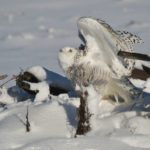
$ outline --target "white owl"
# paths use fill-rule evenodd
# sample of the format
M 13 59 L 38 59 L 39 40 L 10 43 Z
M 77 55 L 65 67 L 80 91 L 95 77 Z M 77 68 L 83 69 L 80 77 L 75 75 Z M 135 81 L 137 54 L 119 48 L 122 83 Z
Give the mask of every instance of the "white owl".
M 111 26 L 101 20 L 88 17 L 81 17 L 78 21 L 79 36 L 83 42 L 82 47 L 78 48 L 74 48 L 68 47 L 62 48 L 59 52 L 59 56 L 58 56 L 60 64 L 62 68 L 68 77 L 69 78 L 82 89 L 82 87 L 87 86 L 91 84 L 93 85 L 96 91 L 102 95 L 103 99 L 109 99 L 116 101 L 127 102 L 131 100 L 131 96 L 129 90 L 130 86 L 128 90 L 122 81 L 126 77 L 130 75 L 134 65 L 134 60 L 129 60 L 123 59 L 117 55 L 119 51 L 129 51 L 129 52 L 133 50 L 133 45 L 136 43 L 141 43 L 141 39 L 135 35 L 128 32 L 124 32 L 118 31 L 113 30 Z

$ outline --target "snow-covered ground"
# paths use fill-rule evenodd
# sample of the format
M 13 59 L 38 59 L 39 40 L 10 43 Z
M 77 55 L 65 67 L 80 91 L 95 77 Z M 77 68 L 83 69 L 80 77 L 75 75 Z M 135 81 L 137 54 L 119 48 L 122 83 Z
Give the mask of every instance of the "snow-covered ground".
M 138 46 L 135 51 L 150 54 L 149 42 L 150 36 L 150 19 L 149 15 L 150 11 L 150 0 L 75 0 L 20 0 L 0 0 L 0 64 L 1 74 L 8 74 L 10 79 L 14 75 L 19 74 L 22 69 L 26 69 L 30 66 L 39 65 L 63 75 L 58 63 L 57 56 L 59 49 L 67 45 L 78 47 L 80 43 L 78 36 L 76 22 L 79 17 L 84 16 L 93 16 L 105 20 L 115 28 L 118 29 L 127 30 L 138 35 L 143 39 L 144 43 Z M 9 104 L 3 108 L 0 108 L 0 149 L 3 150 L 22 150 L 95 150 L 135 150 L 150 149 L 150 118 L 146 115 L 148 111 L 150 111 L 149 107 L 140 102 L 135 106 L 129 106 L 125 108 L 119 107 L 114 113 L 110 113 L 110 111 L 114 106 L 105 102 L 101 102 L 99 105 L 99 114 L 96 119 L 94 130 L 85 136 L 74 138 L 75 130 L 77 122 L 76 117 L 76 109 L 79 104 L 79 98 L 70 98 L 66 95 L 47 97 L 45 101 L 40 102 L 38 101 L 32 102 L 26 98 L 26 101 L 16 102 L 20 97 L 18 89 L 13 88 L 14 96 L 9 96 L 7 93 L 7 87 L 11 87 L 15 85 L 15 81 L 10 81 L 1 91 L 0 100 L 7 101 Z M 145 92 L 150 92 L 150 79 L 145 83 L 137 80 L 133 83 L 143 88 Z M 29 111 L 30 132 L 26 132 L 25 126 L 27 107 Z M 148 104 L 150 100 L 150 94 L 144 94 L 145 98 L 145 104 Z M 46 87 L 45 82 L 38 87 Z

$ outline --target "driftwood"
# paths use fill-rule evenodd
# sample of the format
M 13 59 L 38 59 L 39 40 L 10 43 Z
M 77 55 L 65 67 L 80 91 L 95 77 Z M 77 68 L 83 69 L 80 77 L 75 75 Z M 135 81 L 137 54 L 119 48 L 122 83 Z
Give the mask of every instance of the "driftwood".
M 33 83 L 38 83 L 39 82 L 37 78 L 35 78 L 35 76 L 30 73 L 26 72 L 22 73 L 24 74 L 19 74 L 19 75 L 16 80 L 16 83 L 19 87 L 27 92 L 32 95 L 36 95 L 37 93 L 37 91 L 34 91 L 30 90 L 30 85 L 27 83 L 23 81 L 27 81 Z
M 67 78 L 60 75 L 51 71 L 47 70 L 46 71 L 48 77 L 45 79 L 49 84 L 50 88 L 48 89 L 50 89 L 50 93 L 53 95 L 58 95 L 62 93 L 67 93 L 71 91 L 73 91 L 73 87 L 71 81 L 70 82 Z M 32 95 L 36 95 L 38 92 L 39 91 L 34 91 L 30 89 L 30 84 L 26 83 L 28 82 L 33 83 L 37 83 L 41 82 L 41 80 L 37 78 L 34 74 L 27 71 L 24 72 L 19 74 L 16 80 L 16 83 L 19 87 L 27 92 Z
M 26 73 L 19 75 L 16 81 L 16 84 L 21 88 L 27 92 L 32 95 L 36 95 L 38 92 L 39 91 L 34 91 L 30 89 L 30 85 L 27 83 L 23 81 L 27 81 L 32 83 L 36 83 L 40 82 L 34 75 L 28 72 L 24 72 Z M 64 89 L 60 87 L 54 87 L 56 86 L 49 85 L 50 87 L 50 93 L 53 95 L 58 95 L 62 93 L 68 93 L 69 91 L 70 90 L 66 90 L 64 87 Z

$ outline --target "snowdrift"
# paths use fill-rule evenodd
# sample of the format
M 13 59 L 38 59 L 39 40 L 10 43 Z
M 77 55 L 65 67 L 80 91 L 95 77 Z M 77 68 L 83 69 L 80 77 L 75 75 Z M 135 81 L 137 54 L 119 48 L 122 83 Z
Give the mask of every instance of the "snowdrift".
M 110 143 L 111 149 L 117 149 L 121 148 L 134 150 L 135 149 L 150 148 L 149 140 L 150 136 L 150 111 L 149 100 L 150 96 L 149 92 L 150 88 L 149 83 L 149 78 L 145 83 L 140 81 L 138 86 L 144 89 L 143 97 L 144 99 L 133 104 L 127 105 L 116 104 L 116 105 L 110 103 L 106 101 L 102 101 L 98 102 L 96 106 L 91 102 L 91 111 L 97 113 L 92 121 L 92 130 L 85 136 L 77 136 L 77 138 L 74 137 L 76 132 L 78 120 L 77 117 L 77 112 L 79 105 L 79 97 L 70 97 L 67 93 L 56 96 L 50 95 L 49 84 L 51 83 L 51 72 L 39 66 L 35 66 L 29 69 L 32 74 L 34 69 L 37 69 L 36 74 L 41 81 L 37 83 L 28 82 L 32 90 L 40 90 L 35 95 L 31 95 L 23 90 L 16 86 L 8 88 L 5 87 L 1 88 L 1 94 L 0 99 L 5 105 L 0 108 L 0 134 L 1 132 L 0 144 L 3 150 L 8 149 L 17 149 L 21 150 L 34 149 L 53 149 L 57 150 L 76 149 L 82 150 L 83 149 L 107 149 L 106 143 Z M 27 108 L 28 110 L 28 118 L 30 125 L 30 132 L 26 132 L 26 122 Z M 93 95 L 92 99 L 97 97 Z M 95 112 L 95 106 L 97 108 Z M 71 87 L 69 91 L 73 88 Z M 48 71 L 50 74 L 47 74 Z

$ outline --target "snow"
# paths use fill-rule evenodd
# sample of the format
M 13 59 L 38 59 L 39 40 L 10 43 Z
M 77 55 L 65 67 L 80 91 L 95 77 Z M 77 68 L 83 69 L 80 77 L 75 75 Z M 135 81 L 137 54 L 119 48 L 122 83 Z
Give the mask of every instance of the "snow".
M 10 95 L 9 97 L 8 90 L 6 87 L 2 87 L 1 89 L 0 87 L 0 102 L 6 104 L 4 103 L 9 104 L 11 104 L 15 102 L 15 101 Z
M 45 68 L 41 66 L 30 66 L 32 67 L 28 67 L 25 71 L 30 73 L 35 76 L 38 80 L 42 82 L 43 81 L 48 82 L 46 83 L 52 85 L 50 86 L 58 87 L 68 90 L 68 91 L 73 90 L 73 87 L 71 81 L 67 79 L 67 78 L 56 73 L 52 71 L 48 70 Z
M 0 0 L 0 49 L 1 53 L 0 58 L 0 62 L 1 74 L 18 75 L 22 69 L 25 70 L 31 69 L 38 77 L 42 81 L 36 84 L 32 84 L 32 89 L 38 88 L 39 92 L 34 100 L 22 90 L 15 86 L 15 82 L 11 81 L 0 89 L 0 102 L 7 103 L 4 107 L 0 107 L 0 149 L 5 150 L 82 150 L 141 150 L 150 149 L 150 120 L 149 115 L 150 109 L 149 105 L 150 95 L 150 82 L 149 78 L 146 82 L 138 80 L 131 80 L 135 85 L 144 90 L 144 100 L 139 102 L 135 105 L 132 104 L 128 106 L 118 105 L 114 105 L 105 101 L 97 101 L 98 96 L 89 86 L 90 98 L 89 100 L 91 111 L 97 114 L 94 120 L 93 130 L 84 136 L 74 137 L 77 125 L 77 108 L 79 105 L 79 98 L 74 98 L 64 94 L 49 97 L 48 80 L 52 84 L 60 84 L 68 89 L 72 89 L 68 80 L 64 77 L 60 78 L 59 74 L 63 75 L 63 72 L 59 66 L 58 61 L 58 51 L 63 47 L 69 45 L 77 48 L 81 42 L 78 37 L 76 21 L 80 16 L 93 16 L 105 20 L 116 29 L 121 30 L 127 30 L 139 36 L 143 39 L 144 43 L 136 47 L 136 51 L 150 55 L 149 45 L 150 29 L 150 19 L 149 15 L 150 5 L 150 0 L 83 0 L 63 0 L 59 1 L 53 0 Z M 24 124 L 26 121 L 27 106 L 29 110 L 29 120 L 31 127 L 31 131 L 27 132 Z M 141 66 L 142 63 L 149 67 L 149 62 L 137 62 L 137 66 Z M 0 81 L 2 84 L 7 79 Z
M 92 114 L 97 115 L 98 113 L 98 106 L 100 102 L 101 98 L 101 95 L 99 94 L 95 91 L 93 86 L 91 84 L 90 86 L 86 88 L 86 90 L 88 93 L 88 98 L 87 99 L 90 111 Z
M 65 111 L 61 105 L 60 105 L 56 102 L 49 102 L 45 104 L 37 105 L 30 104 L 30 102 L 24 102 L 26 103 L 19 104 L 14 106 L 3 112 L 3 116 L 4 114 L 6 116 L 2 118 L 2 114 L 1 116 L 1 122 L 0 127 L 1 137 L 5 137 L 0 139 L 0 143 L 2 147 L 2 149 L 15 149 L 23 146 L 33 142 L 48 138 L 54 138 L 67 137 L 68 131 L 66 121 L 66 115 Z M 30 133 L 26 133 L 26 132 L 24 124 L 19 120 L 21 120 L 25 121 L 26 109 L 28 105 L 29 107 L 29 119 L 31 126 L 31 131 Z
M 35 97 L 34 101 L 43 101 L 49 98 L 50 94 L 49 85 L 46 81 L 41 81 L 43 82 L 35 83 L 31 83 L 27 82 L 30 86 L 30 90 L 35 91 L 37 91 L 37 93 Z
M 47 77 L 46 71 L 44 70 L 45 69 L 40 66 L 34 66 L 27 69 L 27 70 L 29 73 L 34 74 L 37 79 L 41 81 L 45 80 Z

